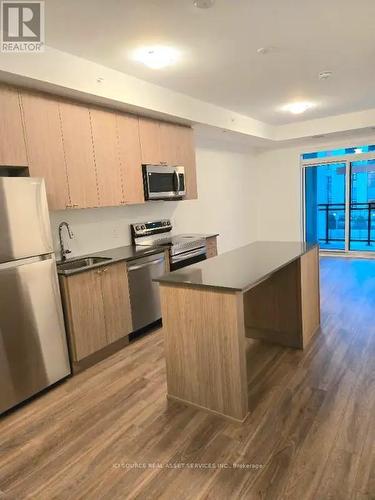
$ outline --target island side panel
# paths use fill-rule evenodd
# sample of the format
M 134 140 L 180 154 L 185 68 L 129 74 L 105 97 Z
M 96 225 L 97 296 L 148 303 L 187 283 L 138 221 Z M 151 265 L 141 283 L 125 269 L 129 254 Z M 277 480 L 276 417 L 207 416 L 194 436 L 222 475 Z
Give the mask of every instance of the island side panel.
M 160 283 L 160 288 L 167 369 L 168 397 L 196 406 L 238 421 L 243 421 L 248 414 L 246 355 L 242 293 L 226 292 L 212 289 L 173 285 Z
M 300 269 L 299 259 L 284 267 L 253 288 L 244 293 L 244 307 L 246 334 L 247 337 L 266 341 L 289 347 L 298 348 L 303 348 L 302 335 Z
M 320 323 L 319 261 L 319 251 L 317 246 L 308 252 L 273 274 L 267 279 L 244 294 L 245 333 L 247 337 L 266 341 L 285 346 L 302 349 L 306 347 L 314 333 L 318 330 Z
M 311 338 L 320 326 L 320 274 L 319 251 L 318 247 L 315 247 L 300 258 L 301 301 L 302 331 L 302 343 L 304 348 L 308 344 Z

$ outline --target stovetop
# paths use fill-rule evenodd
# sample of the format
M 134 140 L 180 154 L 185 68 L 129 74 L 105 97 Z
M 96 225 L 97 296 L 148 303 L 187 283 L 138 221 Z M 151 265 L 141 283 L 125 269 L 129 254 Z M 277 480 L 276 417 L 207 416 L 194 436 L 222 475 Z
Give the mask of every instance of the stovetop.
M 174 255 L 204 247 L 206 243 L 204 238 L 199 235 L 189 234 L 174 234 L 171 222 L 167 219 L 145 223 L 137 223 L 131 225 L 133 243 L 137 246 L 164 246 L 169 247 L 170 254 Z

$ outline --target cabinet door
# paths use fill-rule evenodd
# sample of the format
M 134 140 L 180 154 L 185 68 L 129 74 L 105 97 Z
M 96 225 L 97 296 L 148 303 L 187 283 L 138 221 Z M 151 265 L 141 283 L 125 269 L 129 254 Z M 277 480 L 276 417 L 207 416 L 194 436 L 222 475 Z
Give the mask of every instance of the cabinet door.
M 130 302 L 127 269 L 126 264 L 122 262 L 123 263 L 113 264 L 101 269 L 102 294 L 103 298 L 105 323 L 106 327 L 107 343 L 109 344 L 131 333 L 132 329 Z
M 21 110 L 18 91 L 5 87 L 0 87 L 0 165 L 9 166 L 28 166 L 21 113 Z
M 72 104 L 65 102 L 60 102 L 59 106 L 61 121 L 64 148 L 69 188 L 72 205 L 75 208 L 83 208 L 98 207 L 99 203 L 96 173 L 94 159 L 92 137 L 89 110 L 85 106 Z
M 182 165 L 181 160 L 181 155 L 180 130 L 182 127 L 170 123 L 160 122 L 160 143 L 161 155 L 162 161 L 170 165 Z
M 121 168 L 121 173 L 124 197 L 124 203 L 129 204 L 145 203 L 142 174 L 142 159 L 139 134 L 139 124 L 138 117 L 121 114 L 116 115 L 117 123 L 117 127 Z
M 65 312 L 67 316 L 67 324 L 70 341 L 73 351 L 74 361 L 78 361 L 101 349 L 107 345 L 106 329 L 104 317 L 104 310 L 101 285 L 101 273 L 97 270 L 91 270 L 67 277 L 62 277 L 60 281 L 62 285 L 65 307 Z
M 180 148 L 181 148 L 179 153 L 180 159 L 180 164 L 185 167 L 186 183 L 186 199 L 195 199 L 198 197 L 197 188 L 196 167 L 195 148 L 194 141 L 194 137 L 192 128 L 186 127 L 179 127 L 179 132 L 178 130 Z
M 95 162 L 97 177 L 100 206 L 116 206 L 120 205 L 124 198 L 122 188 L 120 166 L 120 161 L 117 136 L 116 115 L 112 112 L 91 108 L 90 112 Z
M 160 125 L 158 121 L 146 118 L 140 117 L 139 120 L 139 129 L 141 149 L 142 161 L 143 164 L 158 164 L 165 161 L 161 156 L 160 133 Z
M 68 189 L 67 175 L 65 163 L 58 102 L 54 100 L 40 96 L 22 92 L 21 97 L 29 164 L 29 171 L 31 176 L 45 178 L 47 196 L 50 209 L 55 210 L 64 209 L 70 206 L 70 199 Z

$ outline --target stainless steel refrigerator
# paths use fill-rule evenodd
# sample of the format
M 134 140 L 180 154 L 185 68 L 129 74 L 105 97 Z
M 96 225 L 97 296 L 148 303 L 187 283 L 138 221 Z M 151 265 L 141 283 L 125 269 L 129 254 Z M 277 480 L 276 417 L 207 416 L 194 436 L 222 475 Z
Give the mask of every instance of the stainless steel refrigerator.
M 18 178 L 0 177 L 0 414 L 45 388 L 70 374 L 70 368 L 55 259 L 53 247 L 45 188 L 43 179 L 22 177 Z

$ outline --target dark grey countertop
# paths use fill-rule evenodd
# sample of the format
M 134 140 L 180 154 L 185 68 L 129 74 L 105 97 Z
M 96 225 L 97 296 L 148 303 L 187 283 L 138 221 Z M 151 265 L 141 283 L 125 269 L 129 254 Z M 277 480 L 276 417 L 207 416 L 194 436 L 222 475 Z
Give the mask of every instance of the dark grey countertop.
M 58 274 L 68 276 L 115 263 L 122 261 L 129 261 L 149 255 L 157 254 L 164 251 L 167 247 L 152 247 L 154 248 L 129 245 L 120 247 L 74 257 L 63 262 L 57 262 L 57 265 L 72 262 L 86 258 L 97 257 L 102 257 L 110 259 L 92 265 L 70 270 L 63 270 L 58 268 Z M 183 233 L 198 237 L 207 238 L 214 236 L 218 236 L 218 233 L 201 234 L 193 233 Z
M 278 270 L 295 260 L 315 247 L 317 245 L 300 242 L 265 242 L 259 241 L 222 254 L 182 269 L 164 275 L 155 281 L 162 283 L 188 285 L 203 287 L 220 288 L 235 291 L 246 291 L 259 283 Z
M 86 271 L 103 266 L 105 266 L 122 261 L 129 261 L 146 256 L 164 252 L 165 247 L 137 247 L 133 245 L 129 245 L 112 249 L 99 251 L 94 253 L 83 255 L 78 257 L 74 257 L 63 262 L 57 262 L 57 265 L 76 261 L 82 259 L 93 257 L 104 257 L 112 260 L 103 261 L 83 268 L 69 270 L 60 270 L 58 267 L 58 274 L 68 276 Z

